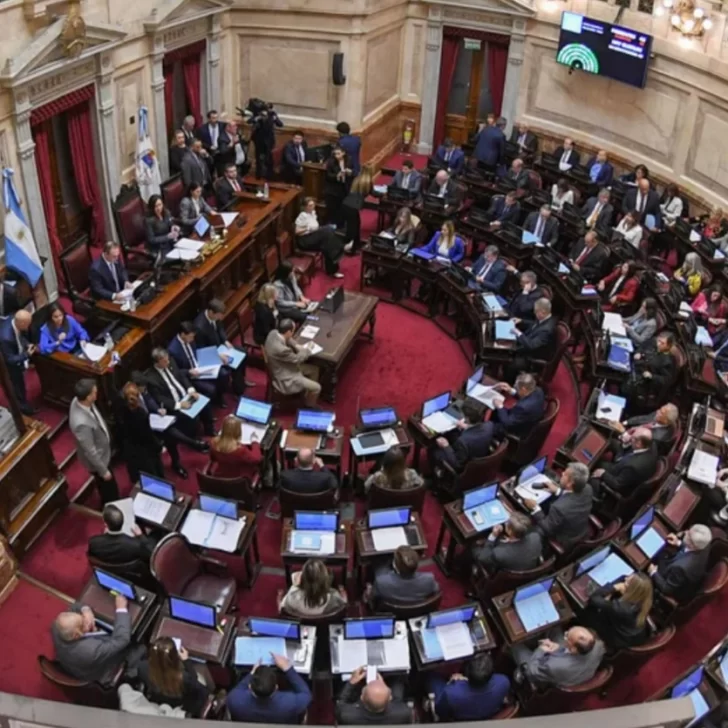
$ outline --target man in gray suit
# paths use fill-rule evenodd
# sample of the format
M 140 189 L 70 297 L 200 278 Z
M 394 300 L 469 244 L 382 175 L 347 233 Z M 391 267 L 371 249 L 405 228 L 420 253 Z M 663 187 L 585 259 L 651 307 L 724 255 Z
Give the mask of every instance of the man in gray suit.
M 131 638 L 131 618 L 128 611 L 127 599 L 118 594 L 115 598 L 116 606 L 116 614 L 113 630 L 110 634 L 97 630 L 94 612 L 87 606 L 73 604 L 68 611 L 60 613 L 52 625 L 52 636 L 57 660 L 65 672 L 79 680 L 96 681 L 106 684 L 111 683 L 121 664 L 126 661 L 127 671 L 133 670 L 145 653 L 144 646 L 130 646 Z
M 407 190 L 413 197 L 420 193 L 422 182 L 422 175 L 415 169 L 412 161 L 408 159 L 403 161 L 401 169 L 395 173 L 393 181 L 393 187 Z
M 190 153 L 184 156 L 180 164 L 182 177 L 185 187 L 189 187 L 193 182 L 199 184 L 204 189 L 210 185 L 211 179 L 207 156 L 202 147 L 202 143 L 199 139 L 195 139 L 190 146 Z
M 550 505 L 547 516 L 535 501 L 530 499 L 523 499 L 524 506 L 529 509 L 538 529 L 544 536 L 557 542 L 565 549 L 569 549 L 584 538 L 588 532 L 593 497 L 592 488 L 588 485 L 589 469 L 583 463 L 571 463 L 561 475 L 559 485 L 549 482 L 544 486 L 557 497 Z
M 417 552 L 409 546 L 399 546 L 394 554 L 392 565 L 378 569 L 375 574 L 374 582 L 370 591 L 370 598 L 375 601 L 379 598 L 389 601 L 415 603 L 420 602 L 433 596 L 439 591 L 439 586 L 433 574 L 417 571 L 419 560 Z
M 473 549 L 473 558 L 479 562 L 492 574 L 500 570 L 517 571 L 523 571 L 536 568 L 540 563 L 542 551 L 542 542 L 540 533 L 536 530 L 531 530 L 531 521 L 529 517 L 520 513 L 513 513 L 505 525 L 498 525 L 493 528 L 485 544 L 477 546 Z
M 291 395 L 304 392 L 307 406 L 314 406 L 321 391 L 321 385 L 316 381 L 304 375 L 302 365 L 311 355 L 311 350 L 306 346 L 299 346 L 293 340 L 295 325 L 291 319 L 282 319 L 279 323 L 277 329 L 272 330 L 268 335 L 264 345 L 264 349 L 267 366 L 274 388 L 282 394 Z
M 119 488 L 109 467 L 111 456 L 111 446 L 110 429 L 95 405 L 98 392 L 95 382 L 91 379 L 80 379 L 74 387 L 75 396 L 70 405 L 69 424 L 77 446 L 77 455 L 82 465 L 93 475 L 103 505 L 119 499 Z
M 604 644 L 589 630 L 583 627 L 574 626 L 562 635 L 557 635 L 556 640 L 544 639 L 539 641 L 539 647 L 533 651 L 523 645 L 517 645 L 512 648 L 513 659 L 524 675 L 535 687 L 565 687 L 577 685 L 590 680 L 597 672 L 605 651 Z

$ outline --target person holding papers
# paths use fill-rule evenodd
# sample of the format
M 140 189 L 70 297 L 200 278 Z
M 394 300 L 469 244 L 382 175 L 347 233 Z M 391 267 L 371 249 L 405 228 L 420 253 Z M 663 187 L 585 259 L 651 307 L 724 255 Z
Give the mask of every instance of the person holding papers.
M 499 251 L 496 245 L 488 245 L 485 249 L 483 254 L 477 259 L 471 268 L 468 268 L 473 275 L 481 290 L 494 293 L 499 293 L 505 283 L 507 275 L 507 265 L 499 256 Z
M 524 571 L 536 568 L 540 564 L 543 548 L 540 532 L 531 528 L 531 520 L 527 515 L 519 513 L 512 513 L 508 521 L 502 525 L 496 525 L 492 530 L 485 543 L 474 546 L 472 552 L 473 558 L 483 566 L 492 575 L 500 570 L 515 571 Z
M 712 534 L 710 528 L 701 524 L 697 524 L 681 534 L 668 534 L 666 541 L 669 549 L 658 557 L 658 565 L 652 564 L 648 567 L 648 573 L 652 578 L 654 586 L 661 594 L 671 597 L 682 604 L 694 597 L 705 577 L 708 567 Z
M 526 435 L 534 425 L 542 419 L 545 411 L 545 398 L 543 390 L 537 386 L 536 379 L 532 374 L 522 373 L 517 376 L 513 388 L 506 382 L 498 383 L 495 387 L 499 392 L 517 398 L 516 404 L 510 408 L 506 408 L 501 398 L 494 400 L 495 411 L 493 419 L 494 423 L 493 435 L 497 438 L 501 438 L 509 434 L 513 434 L 522 437 Z
M 181 235 L 181 230 L 174 222 L 170 212 L 164 207 L 164 203 L 160 195 L 153 193 L 148 202 L 148 216 L 146 220 L 146 242 L 148 250 L 156 255 L 160 253 L 164 256 L 172 249 Z
M 401 448 L 394 446 L 384 453 L 381 463 L 381 468 L 368 476 L 364 484 L 365 491 L 369 492 L 373 484 L 382 489 L 402 490 L 421 486 L 424 482 L 421 476 L 413 469 L 407 467 L 405 455 Z
M 522 228 L 528 232 L 533 234 L 541 244 L 550 246 L 555 245 L 558 239 L 559 231 L 559 227 L 558 220 L 552 216 L 552 209 L 550 204 L 543 204 L 538 212 L 532 212 L 527 216 Z
M 646 428 L 650 430 L 652 437 L 652 441 L 659 455 L 668 455 L 676 435 L 679 416 L 678 408 L 673 403 L 668 403 L 651 413 L 629 418 L 623 423 L 613 421 L 609 422 L 610 426 L 621 434 L 617 442 L 611 443 L 609 449 L 615 458 L 620 457 L 627 450 L 634 447 L 633 438 L 638 428 Z
M 199 400 L 200 395 L 192 385 L 186 373 L 179 369 L 166 350 L 160 347 L 155 347 L 152 352 L 153 366 L 147 371 L 147 377 L 150 394 L 166 411 L 171 414 L 188 410 Z M 198 415 L 203 427 L 204 433 L 208 436 L 214 436 L 214 431 L 212 414 L 210 406 L 205 406 Z
M 48 355 L 57 352 L 63 352 L 70 353 L 75 351 L 81 343 L 89 341 L 89 336 L 85 329 L 71 316 L 67 315 L 64 309 L 57 301 L 49 305 L 47 322 L 41 327 L 39 349 L 40 353 Z
M 605 485 L 613 491 L 622 495 L 629 495 L 641 484 L 646 482 L 656 473 L 658 461 L 658 455 L 652 439 L 652 431 L 645 427 L 638 427 L 630 437 L 630 449 L 617 456 L 612 463 L 607 463 L 593 471 L 591 484 L 597 498 L 601 495 L 601 486 Z
M 711 337 L 715 335 L 718 331 L 724 328 L 728 319 L 728 306 L 719 285 L 712 285 L 707 289 L 699 293 L 694 300 L 691 307 L 697 321 L 706 328 Z
M 276 307 L 284 318 L 289 318 L 298 323 L 304 322 L 307 316 L 306 309 L 311 303 L 310 299 L 304 296 L 299 284 L 295 268 L 290 261 L 286 260 L 280 263 L 273 276 L 273 285 L 277 294 L 276 301 Z
M 562 472 L 558 486 L 552 482 L 544 483 L 545 488 L 556 497 L 550 504 L 547 516 L 534 499 L 523 499 L 524 506 L 530 511 L 539 531 L 546 537 L 559 543 L 565 551 L 577 544 L 589 533 L 589 517 L 591 513 L 593 497 L 592 488 L 588 483 L 590 470 L 583 463 L 572 463 Z
M 487 720 L 500 711 L 510 691 L 511 684 L 508 677 L 494 672 L 493 660 L 489 653 L 479 653 L 465 663 L 462 674 L 458 673 L 452 674 L 447 681 L 437 673 L 429 673 L 429 692 L 434 695 L 434 710 L 440 722 Z
M 211 215 L 216 212 L 207 202 L 202 195 L 203 191 L 202 185 L 197 182 L 192 182 L 187 189 L 187 196 L 181 199 L 179 209 L 179 218 L 183 228 L 184 233 L 188 235 L 192 233 L 197 223 L 203 215 Z
M 577 150 L 576 150 L 572 139 L 568 137 L 564 139 L 562 144 L 554 150 L 553 157 L 559 160 L 559 169 L 563 172 L 569 171 L 571 168 L 580 163 L 580 156 Z
M 422 248 L 422 250 L 435 256 L 446 259 L 453 263 L 461 262 L 465 255 L 465 249 L 464 244 L 460 236 L 456 235 L 454 223 L 450 220 L 446 220 L 442 225 L 440 230 L 433 237 L 427 245 Z
M 92 297 L 96 300 L 120 301 L 127 297 L 123 292 L 131 289 L 132 285 L 129 281 L 127 271 L 121 259 L 121 248 L 117 242 L 107 241 L 104 246 L 101 256 L 94 260 L 89 269 L 89 284 Z
M 305 680 L 296 672 L 288 659 L 280 655 L 272 655 L 275 667 L 257 664 L 247 676 L 231 689 L 227 696 L 226 703 L 232 720 L 246 723 L 291 724 L 299 724 L 312 700 L 312 694 Z M 279 671 L 286 677 L 289 689 L 279 689 L 278 685 Z
M 316 494 L 338 489 L 338 482 L 333 472 L 326 468 L 322 460 L 316 457 L 314 451 L 309 448 L 302 448 L 297 455 L 295 468 L 282 470 L 280 476 L 280 487 L 288 491 L 301 494 Z
M 135 523 L 131 528 L 133 535 L 124 534 L 124 513 L 115 505 L 109 504 L 104 507 L 102 514 L 105 530 L 103 534 L 92 536 L 89 540 L 87 551 L 88 556 L 108 564 L 127 564 L 131 562 L 141 562 L 147 565 L 156 544 L 154 540 L 144 534 Z
M 401 681 L 392 681 L 392 688 L 388 686 L 381 674 L 377 671 L 375 680 L 367 683 L 367 666 L 362 666 L 353 672 L 349 680 L 344 686 L 336 707 L 336 720 L 339 725 L 363 725 L 382 724 L 387 725 L 408 724 L 413 722 L 413 711 L 404 700 L 404 686 Z
M 263 456 L 259 443 L 254 440 L 248 445 L 242 444 L 242 421 L 233 415 L 228 415 L 223 420 L 220 434 L 212 439 L 210 443 L 210 474 L 220 478 L 231 478 L 246 477 L 253 481 L 260 472 Z
M 607 583 L 591 594 L 589 600 L 589 608 L 583 615 L 584 624 L 596 632 L 610 650 L 614 651 L 639 646 L 649 638 L 649 627 L 647 619 L 653 604 L 653 586 L 649 577 L 641 573 L 633 573 L 617 583 Z
M 623 319 L 626 334 L 634 344 L 639 346 L 650 340 L 655 334 L 657 330 L 657 304 L 655 298 L 645 298 L 636 314 Z
M 519 373 L 530 370 L 530 362 L 535 359 L 548 359 L 552 354 L 556 336 L 556 320 L 552 315 L 551 301 L 544 297 L 537 300 L 534 304 L 534 313 L 535 321 L 527 321 L 523 320 L 515 322 L 517 336 L 515 356 L 512 362 L 505 368 L 505 379 L 514 380 Z
M 167 349 L 170 356 L 180 370 L 185 372 L 195 383 L 195 388 L 200 392 L 212 400 L 215 406 L 224 406 L 223 397 L 225 389 L 225 378 L 220 376 L 220 371 L 214 379 L 200 379 L 205 370 L 200 367 L 197 357 L 196 334 L 196 327 L 189 321 L 180 322 L 178 333 L 170 342 Z
M 599 243 L 598 233 L 590 229 L 585 236 L 574 244 L 569 253 L 569 257 L 572 268 L 580 272 L 586 282 L 591 283 L 599 279 L 609 256 L 609 251 Z
M 387 565 L 376 570 L 373 584 L 367 590 L 370 599 L 375 605 L 378 598 L 390 602 L 417 603 L 429 598 L 439 592 L 439 586 L 433 574 L 428 572 L 418 572 L 419 557 L 416 551 L 409 546 L 399 546 L 394 554 L 391 566 Z
M 596 288 L 602 295 L 604 302 L 601 308 L 605 311 L 617 310 L 621 307 L 629 306 L 635 299 L 639 291 L 640 282 L 636 274 L 636 267 L 634 262 L 629 261 L 615 267 L 611 273 L 599 281 Z
M 453 436 L 454 441 L 451 445 L 447 438 L 441 436 L 436 439 L 436 447 L 431 453 L 436 464 L 445 461 L 458 473 L 463 471 L 470 460 L 485 457 L 489 452 L 494 430 L 492 422 L 484 422 L 480 408 L 471 402 L 465 402 L 462 407 L 463 419 L 457 422 L 456 432 Z
M 699 293 L 703 284 L 704 275 L 703 266 L 699 254 L 695 252 L 686 253 L 682 266 L 675 270 L 673 274 L 674 279 L 681 283 L 685 288 L 689 297 L 693 298 Z
M 540 640 L 537 650 L 531 650 L 524 645 L 516 645 L 511 648 L 513 657 L 523 677 L 528 679 L 530 683 L 539 688 L 558 687 L 567 687 L 581 684 L 591 679 L 597 672 L 605 651 L 604 645 L 589 629 L 576 625 L 562 635 L 555 636 L 555 640 L 549 639 Z
M 292 585 L 279 602 L 279 611 L 283 610 L 300 618 L 330 614 L 338 611 L 349 601 L 344 586 L 334 589 L 331 585 L 331 575 L 324 562 L 319 559 L 309 559 L 304 563 L 301 571 L 293 573 L 291 579 Z
M 533 321 L 535 318 L 534 307 L 537 300 L 543 297 L 543 293 L 537 284 L 537 275 L 532 271 L 524 271 L 520 276 L 520 291 L 514 295 L 508 303 L 507 308 L 508 312 L 512 318 L 522 321 Z

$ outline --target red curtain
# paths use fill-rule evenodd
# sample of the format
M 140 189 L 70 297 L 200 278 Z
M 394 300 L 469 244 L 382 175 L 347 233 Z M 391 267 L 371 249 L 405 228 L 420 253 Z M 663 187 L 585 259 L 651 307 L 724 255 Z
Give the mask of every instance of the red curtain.
M 197 54 L 184 59 L 182 64 L 185 92 L 188 107 L 191 113 L 195 118 L 197 125 L 202 124 L 201 103 L 200 78 L 200 56 Z
M 105 222 L 102 199 L 102 194 L 99 185 L 95 160 L 90 108 L 90 104 L 86 103 L 72 108 L 67 114 L 67 128 L 72 160 L 79 199 L 84 206 L 91 208 L 91 243 L 97 245 L 103 245 L 105 238 Z
M 42 106 L 32 110 L 30 120 L 31 126 L 34 127 L 39 125 L 56 115 L 64 112 L 79 104 L 82 104 L 93 98 L 95 93 L 93 83 L 89 85 L 77 90 L 71 92 Z
M 493 43 L 489 43 L 488 48 L 488 66 L 489 82 L 491 97 L 493 104 L 493 111 L 497 117 L 501 114 L 504 90 L 508 52 L 508 46 Z
M 444 35 L 443 40 L 440 73 L 433 144 L 433 149 L 437 148 L 444 139 L 446 118 L 450 90 L 453 81 L 459 53 L 460 43 L 460 38 L 452 36 Z
M 34 126 L 33 133 L 35 145 L 35 156 L 42 202 L 45 216 L 45 220 L 51 249 L 53 253 L 56 267 L 59 268 L 58 257 L 63 247 L 58 233 L 54 199 L 53 185 L 51 173 L 50 144 L 48 129 L 46 125 Z
M 173 106 L 174 84 L 174 65 L 163 64 L 164 90 L 164 100 L 166 120 L 166 126 L 170 139 L 175 128 L 175 123 Z

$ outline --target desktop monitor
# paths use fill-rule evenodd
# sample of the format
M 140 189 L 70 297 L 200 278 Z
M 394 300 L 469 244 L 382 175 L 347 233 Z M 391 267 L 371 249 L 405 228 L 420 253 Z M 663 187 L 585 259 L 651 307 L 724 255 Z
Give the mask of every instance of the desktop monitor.
M 291 621 L 265 618 L 250 617 L 248 621 L 248 626 L 252 633 L 258 636 L 279 637 L 288 640 L 297 641 L 301 641 L 301 627 L 300 623 Z
M 121 595 L 132 601 L 137 601 L 137 594 L 135 585 L 125 580 L 96 568 L 94 568 L 94 575 L 99 586 L 107 590 Z
M 497 497 L 499 490 L 499 484 L 496 482 L 491 484 L 472 489 L 464 492 L 463 497 L 463 511 L 476 507 L 482 504 L 493 500 Z
M 395 633 L 395 617 L 371 617 L 373 618 L 349 619 L 344 619 L 344 639 L 386 639 L 393 638 Z
M 555 580 L 554 578 L 549 578 L 534 584 L 528 585 L 516 590 L 514 597 L 514 602 L 519 602 L 545 592 L 549 592 Z
M 187 622 L 192 624 L 215 629 L 217 625 L 216 611 L 214 606 L 204 603 L 176 597 L 169 597 L 169 611 L 172 618 Z
M 645 511 L 640 517 L 639 516 L 632 526 L 630 532 L 630 540 L 634 540 L 643 533 L 654 519 L 654 507 L 650 506 Z
M 484 367 L 482 366 L 477 368 L 473 374 L 467 379 L 466 386 L 466 394 L 470 393 L 475 387 L 481 383 L 484 375 Z
M 578 563 L 575 575 L 577 577 L 589 571 L 604 561 L 609 555 L 612 549 L 608 546 L 601 549 L 592 555 L 587 557 Z
M 393 425 L 397 422 L 397 416 L 394 407 L 381 407 L 377 408 L 364 409 L 359 412 L 359 418 L 362 425 L 367 428 L 374 428 L 387 427 Z
M 295 427 L 300 430 L 324 433 L 328 431 L 333 425 L 335 413 L 313 410 L 298 410 Z
M 450 403 L 451 397 L 451 393 L 448 391 L 424 402 L 422 410 L 422 417 L 423 419 L 435 412 L 444 410 Z
M 204 238 L 210 228 L 210 224 L 202 215 L 194 226 L 194 232 L 198 235 L 200 239 Z
M 473 604 L 470 604 L 455 608 L 433 612 L 428 615 L 427 626 L 430 629 L 458 622 L 470 622 L 475 616 L 477 605 Z
M 262 425 L 266 425 L 269 421 L 273 405 L 244 397 L 241 397 L 236 411 L 236 416 L 247 421 Z
M 236 501 L 200 493 L 199 498 L 199 506 L 200 510 L 231 519 L 237 520 L 238 516 L 238 505 Z
M 368 528 L 372 529 L 377 528 L 403 526 L 409 523 L 412 508 L 410 506 L 397 508 L 369 510 L 367 515 L 368 521 Z
M 327 511 L 294 511 L 294 530 L 315 531 L 334 532 L 338 530 L 340 515 L 338 511 L 329 512 Z
M 547 456 L 543 456 L 532 463 L 524 467 L 520 472 L 518 476 L 518 484 L 521 484 L 533 477 L 540 474 L 543 474 L 545 470 L 547 462 Z
M 174 502 L 175 498 L 175 491 L 174 487 L 171 483 L 145 473 L 140 473 L 140 485 L 141 491 L 149 495 L 157 497 L 170 502 Z

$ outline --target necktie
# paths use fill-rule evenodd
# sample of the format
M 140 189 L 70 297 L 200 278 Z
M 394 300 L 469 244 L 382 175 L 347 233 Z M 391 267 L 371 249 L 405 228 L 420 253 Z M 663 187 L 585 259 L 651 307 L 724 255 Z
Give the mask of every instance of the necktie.
M 534 233 L 540 242 L 543 232 L 544 222 L 543 217 L 539 215 Z
M 640 201 L 639 208 L 638 208 L 641 213 L 645 211 L 644 210 L 646 205 L 646 195 L 640 195 Z
M 441 186 L 438 197 L 445 197 L 447 184 L 445 184 Z
M 237 181 L 237 179 L 233 179 L 232 181 L 231 179 L 231 185 L 234 191 L 238 192 L 240 191 L 240 187 Z
M 189 344 L 185 342 L 180 340 L 180 342 L 184 350 L 191 368 L 197 368 L 198 364 L 195 356 Z
M 218 134 L 219 131 L 217 125 L 211 125 L 210 128 L 211 146 L 215 147 L 217 146 Z
M 297 146 L 299 160 L 302 164 L 305 161 L 304 152 L 302 145 Z
M 18 331 L 13 324 L 13 329 L 15 333 L 15 336 L 18 349 L 18 354 L 21 354 L 24 350 L 22 339 L 19 331 Z M 23 363 L 23 368 L 28 369 L 29 367 L 29 362 L 26 358 Z
M 115 291 L 117 293 L 120 289 L 118 278 L 116 270 L 116 267 L 114 263 L 108 263 L 114 281 Z
M 451 151 L 447 151 L 445 157 L 445 161 L 448 162 L 449 162 L 452 153 Z
M 182 386 L 172 375 L 168 369 L 160 369 L 161 376 L 162 376 L 171 392 L 176 404 L 186 396 L 186 392 Z
M 491 269 L 492 265 L 491 263 L 485 263 L 481 271 L 480 276 L 481 277 L 485 278 L 490 269 Z
M 602 207 L 601 203 L 597 203 L 595 206 L 593 211 L 587 220 L 587 226 L 592 227 L 594 226 L 599 216 Z
M 590 248 L 589 248 L 585 245 L 582 251 L 579 255 L 575 262 L 577 264 L 581 264 L 583 261 L 588 255 L 590 251 Z

